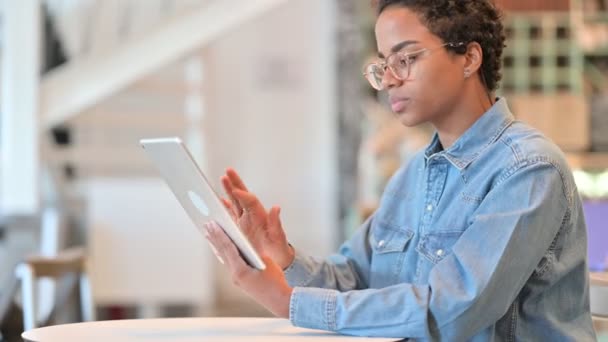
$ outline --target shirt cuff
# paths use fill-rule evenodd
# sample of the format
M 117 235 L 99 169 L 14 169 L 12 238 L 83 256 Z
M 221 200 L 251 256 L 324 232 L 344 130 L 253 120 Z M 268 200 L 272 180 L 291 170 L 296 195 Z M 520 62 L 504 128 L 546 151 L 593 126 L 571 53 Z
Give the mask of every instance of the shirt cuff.
M 310 268 L 307 264 L 307 261 L 304 255 L 300 254 L 297 250 L 294 249 L 295 253 L 294 259 L 290 265 L 284 270 L 284 274 L 288 283 L 292 287 L 301 286 L 305 286 L 310 282 L 311 276 Z
M 336 302 L 338 291 L 329 289 L 313 288 L 295 287 L 290 298 L 289 319 L 294 326 L 305 328 L 332 331 L 336 331 Z

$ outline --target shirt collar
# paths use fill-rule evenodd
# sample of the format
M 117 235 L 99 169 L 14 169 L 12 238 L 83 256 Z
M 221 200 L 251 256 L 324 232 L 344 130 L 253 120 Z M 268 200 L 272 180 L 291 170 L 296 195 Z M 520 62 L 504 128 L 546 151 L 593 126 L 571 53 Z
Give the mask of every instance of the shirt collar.
M 462 171 L 479 156 L 483 150 L 498 139 L 504 131 L 514 120 L 513 116 L 504 98 L 499 98 L 493 106 L 485 113 L 462 135 L 457 140 L 451 147 L 446 150 L 442 150 L 438 135 L 439 134 L 435 133 L 431 142 L 425 151 L 425 161 L 435 154 L 441 154 L 457 168 Z

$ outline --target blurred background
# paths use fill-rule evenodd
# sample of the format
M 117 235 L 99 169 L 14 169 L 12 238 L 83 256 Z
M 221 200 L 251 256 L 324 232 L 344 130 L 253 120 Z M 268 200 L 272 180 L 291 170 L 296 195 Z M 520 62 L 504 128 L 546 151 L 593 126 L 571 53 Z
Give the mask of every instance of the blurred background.
M 83 320 L 189 316 L 266 316 L 270 314 L 236 289 L 174 197 L 139 147 L 140 138 L 181 136 L 216 187 L 226 167 L 235 167 L 266 206 L 281 205 L 284 225 L 291 243 L 304 252 L 320 256 L 331 254 L 376 207 L 387 179 L 431 140 L 431 127 L 404 128 L 394 119 L 383 96 L 369 87 L 361 75 L 363 65 L 376 54 L 374 36 L 374 10 L 366 0 L 0 0 L 0 332 L 10 341 L 25 328 Z M 506 96 L 516 117 L 539 128 L 566 152 L 584 201 L 589 233 L 590 271 L 603 272 L 608 268 L 608 30 L 608 0 L 496 0 L 504 12 L 508 38 L 500 96 Z M 607 290 L 592 290 L 594 305 L 608 315 Z

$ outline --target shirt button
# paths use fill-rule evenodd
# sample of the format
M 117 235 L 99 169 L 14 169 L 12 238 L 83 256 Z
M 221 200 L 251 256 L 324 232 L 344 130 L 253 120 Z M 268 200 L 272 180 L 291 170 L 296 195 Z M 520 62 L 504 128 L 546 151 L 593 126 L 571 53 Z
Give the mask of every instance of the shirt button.
M 386 241 L 382 240 L 378 242 L 378 247 L 380 248 L 384 246 L 385 242 Z
M 433 209 L 433 205 L 431 205 L 429 204 L 426 209 L 428 210 L 426 211 L 432 211 Z
M 438 256 L 442 256 L 444 254 L 444 250 L 440 249 L 436 251 L 436 255 Z

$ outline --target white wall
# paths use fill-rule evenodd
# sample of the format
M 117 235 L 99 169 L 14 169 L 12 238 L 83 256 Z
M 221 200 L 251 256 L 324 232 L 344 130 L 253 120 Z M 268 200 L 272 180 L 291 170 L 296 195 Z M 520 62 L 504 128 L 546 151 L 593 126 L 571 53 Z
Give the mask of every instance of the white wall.
M 214 42 L 205 52 L 206 67 L 203 82 L 206 88 L 207 110 L 204 132 L 207 138 L 209 171 L 218 185 L 218 179 L 226 166 L 233 166 L 239 171 L 252 191 L 259 195 L 268 208 L 277 204 L 282 207 L 283 222 L 290 240 L 297 248 L 320 256 L 328 254 L 335 249 L 338 229 L 336 208 L 337 198 L 337 116 L 335 112 L 334 83 L 333 1 L 321 0 L 293 0 Z
M 126 303 L 154 307 L 173 303 L 190 304 L 205 312 L 215 302 L 214 277 L 214 259 L 204 238 L 197 230 L 166 184 L 160 179 L 126 179 L 98 178 L 82 184 L 82 190 L 87 192 L 87 218 L 89 225 L 89 244 L 90 270 L 95 304 L 108 305 Z
M 35 0 L 20 1 L 17 5 L 9 0 L 2 0 L 0 4 L 3 12 L 2 23 L 2 79 L 0 111 L 0 155 L 2 168 L 0 172 L 0 212 L 7 216 L 14 215 L 31 215 L 37 212 L 39 205 L 38 180 L 39 162 L 38 133 L 38 90 L 40 63 L 40 36 L 41 22 L 39 1 Z

